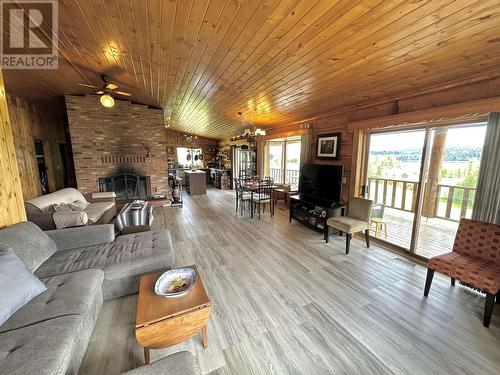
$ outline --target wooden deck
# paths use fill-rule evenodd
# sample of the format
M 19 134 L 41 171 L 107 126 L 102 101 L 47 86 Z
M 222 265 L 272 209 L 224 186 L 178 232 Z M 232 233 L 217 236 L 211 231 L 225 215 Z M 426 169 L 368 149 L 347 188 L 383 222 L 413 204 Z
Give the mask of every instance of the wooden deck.
M 423 218 L 421 222 L 419 241 L 417 248 L 417 254 L 428 258 L 440 254 L 451 251 L 458 224 L 457 222 L 436 218 L 429 219 Z M 413 218 L 413 213 L 385 207 L 384 217 L 388 222 L 387 239 L 382 231 L 379 237 L 397 245 L 407 248 L 410 246 Z M 375 235 L 373 230 L 371 235 Z

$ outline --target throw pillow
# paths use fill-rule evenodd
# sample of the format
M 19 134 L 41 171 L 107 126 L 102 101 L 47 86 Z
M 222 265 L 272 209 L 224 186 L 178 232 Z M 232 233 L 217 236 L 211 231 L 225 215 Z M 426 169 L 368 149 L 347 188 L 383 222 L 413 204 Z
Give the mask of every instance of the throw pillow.
M 8 249 L 0 255 L 0 326 L 9 319 L 14 313 L 25 305 L 35 297 L 47 289 L 43 283 L 28 270 L 26 266 L 17 256 L 12 249 Z
M 67 204 L 66 203 L 62 203 L 60 204 L 55 204 L 52 206 L 54 211 L 55 212 L 72 211 L 71 207 Z
M 70 208 L 74 211 L 84 211 L 88 204 L 84 202 L 79 200 L 75 200 L 74 202 L 68 204 Z
M 87 224 L 88 220 L 88 216 L 86 212 L 82 211 L 73 211 L 69 212 L 63 211 L 61 212 L 54 212 L 52 216 L 55 225 L 57 229 L 61 229 L 70 227 L 83 226 Z

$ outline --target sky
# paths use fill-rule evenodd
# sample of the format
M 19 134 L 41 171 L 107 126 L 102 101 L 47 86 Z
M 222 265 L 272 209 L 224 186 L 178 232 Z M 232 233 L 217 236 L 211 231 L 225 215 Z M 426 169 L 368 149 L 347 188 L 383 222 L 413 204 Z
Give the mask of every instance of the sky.
M 375 134 L 371 136 L 370 151 L 393 151 L 402 150 L 410 148 L 422 148 L 425 136 L 425 130 L 416 130 L 418 131 L 413 131 L 379 134 Z M 486 131 L 486 125 L 481 126 L 449 128 L 447 136 L 446 147 L 455 146 L 481 147 L 483 145 Z

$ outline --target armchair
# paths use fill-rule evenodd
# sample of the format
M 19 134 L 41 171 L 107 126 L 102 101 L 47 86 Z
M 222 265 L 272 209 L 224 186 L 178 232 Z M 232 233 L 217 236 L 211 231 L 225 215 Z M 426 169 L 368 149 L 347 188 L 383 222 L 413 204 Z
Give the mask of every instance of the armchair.
M 364 198 L 352 197 L 349 203 L 348 216 L 332 217 L 327 220 L 325 231 L 325 239 L 327 244 L 329 240 L 330 227 L 346 234 L 346 254 L 349 254 L 350 245 L 350 241 L 352 238 L 352 234 L 363 231 L 365 232 L 365 238 L 367 247 L 371 246 L 370 245 L 369 233 L 373 203 L 372 201 Z
M 496 296 L 496 302 L 500 304 L 500 225 L 488 223 L 462 218 L 459 224 L 452 251 L 445 254 L 430 258 L 427 265 L 428 268 L 424 292 L 424 296 L 427 297 L 430 289 L 435 270 L 451 277 L 451 284 L 455 285 L 456 278 L 464 285 L 486 294 L 485 308 L 483 322 L 484 327 L 489 326 Z

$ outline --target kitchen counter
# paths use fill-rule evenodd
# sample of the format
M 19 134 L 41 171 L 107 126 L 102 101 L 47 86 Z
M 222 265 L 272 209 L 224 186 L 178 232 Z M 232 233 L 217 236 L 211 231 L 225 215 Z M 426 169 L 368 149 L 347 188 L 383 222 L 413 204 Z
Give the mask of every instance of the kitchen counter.
M 191 195 L 197 195 L 206 194 L 206 172 L 199 170 L 194 171 L 190 170 L 185 170 L 185 180 L 186 188 L 187 192 Z

